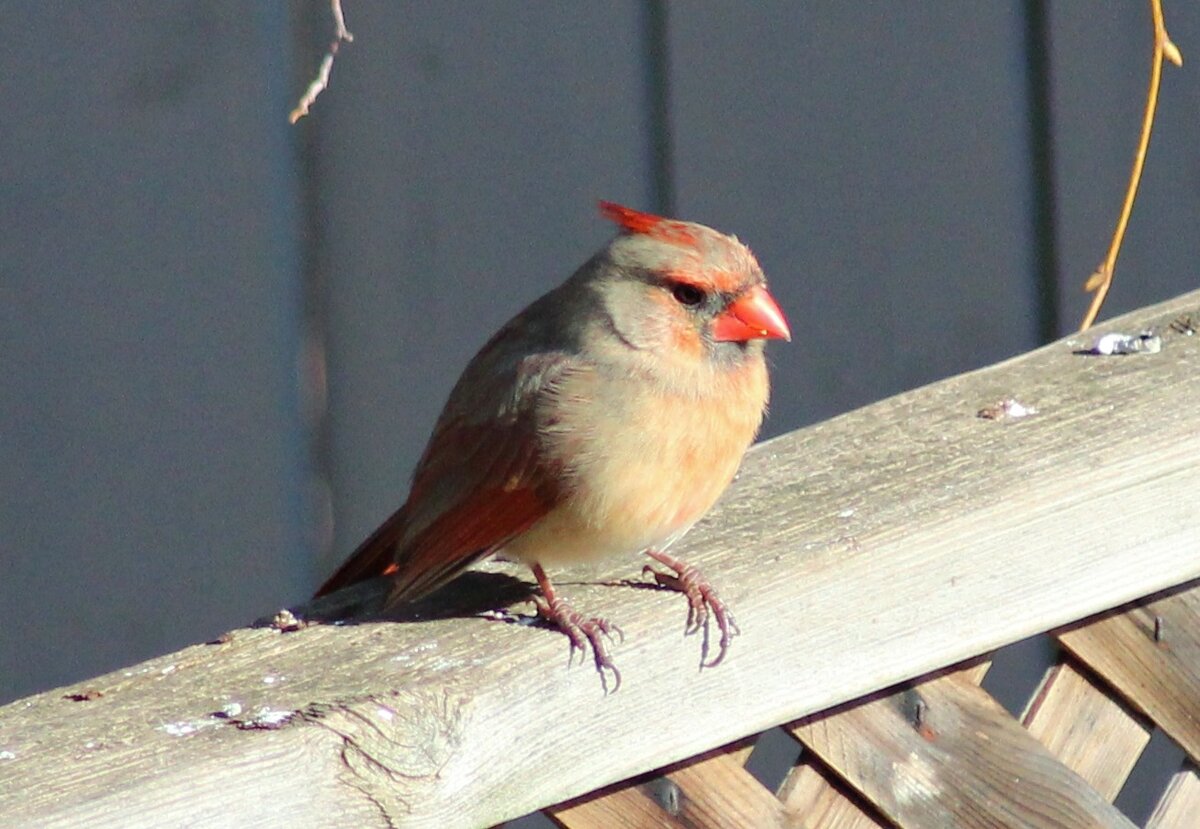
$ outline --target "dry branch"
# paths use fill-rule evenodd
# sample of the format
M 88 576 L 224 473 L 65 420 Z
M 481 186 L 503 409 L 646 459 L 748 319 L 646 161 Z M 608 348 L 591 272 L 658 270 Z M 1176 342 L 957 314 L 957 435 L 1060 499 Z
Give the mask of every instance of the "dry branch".
M 1154 44 L 1149 85 L 1139 140 L 1132 167 L 1130 180 L 1106 258 L 1085 283 L 1084 290 L 1095 293 L 1080 327 L 1080 331 L 1087 330 L 1094 322 L 1112 284 L 1117 260 L 1139 186 L 1156 112 L 1163 59 L 1167 59 L 1177 66 L 1182 66 L 1183 60 L 1181 52 L 1167 34 L 1160 0 L 1150 0 Z
M 289 114 L 289 123 L 294 124 L 307 115 L 318 97 L 328 86 L 332 67 L 342 42 L 353 42 L 354 36 L 347 30 L 341 5 L 341 0 L 330 0 L 331 10 L 335 25 L 335 34 L 320 64 L 316 75 L 307 87 L 297 104 Z

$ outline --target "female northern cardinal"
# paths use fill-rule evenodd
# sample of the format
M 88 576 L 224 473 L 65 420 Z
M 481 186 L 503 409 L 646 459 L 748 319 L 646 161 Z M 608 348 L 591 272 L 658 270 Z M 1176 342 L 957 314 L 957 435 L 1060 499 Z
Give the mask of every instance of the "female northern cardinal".
M 374 532 L 318 591 L 319 596 L 370 577 L 389 574 L 395 579 L 387 607 L 428 594 L 477 560 L 498 551 L 529 564 L 540 587 L 539 614 L 570 637 L 572 650 L 592 648 L 598 670 L 609 669 L 621 681 L 601 637 L 617 629 L 604 619 L 582 617 L 555 593 L 542 565 L 642 552 L 674 571 L 674 576 L 651 570 L 659 583 L 683 591 L 689 599 L 688 631 L 705 625 L 710 608 L 721 631 L 719 664 L 736 628 L 724 604 L 698 571 L 662 552 L 706 513 L 731 481 L 764 416 L 769 387 L 763 340 L 791 337 L 785 318 L 766 288 L 764 273 L 750 251 L 739 240 L 698 224 L 663 218 L 602 201 L 600 211 L 620 227 L 620 233 L 564 283 L 540 298 L 503 327 L 470 362 L 454 388 L 415 471 L 408 501 Z

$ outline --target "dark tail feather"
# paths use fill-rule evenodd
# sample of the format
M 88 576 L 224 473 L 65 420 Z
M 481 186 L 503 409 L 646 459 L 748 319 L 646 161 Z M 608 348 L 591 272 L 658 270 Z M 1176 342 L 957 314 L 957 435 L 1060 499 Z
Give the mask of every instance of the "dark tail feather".
M 394 556 L 396 544 L 403 532 L 405 523 L 405 511 L 402 507 L 394 513 L 359 546 L 355 551 L 321 586 L 313 597 L 318 598 L 363 581 L 396 572 L 397 567 Z

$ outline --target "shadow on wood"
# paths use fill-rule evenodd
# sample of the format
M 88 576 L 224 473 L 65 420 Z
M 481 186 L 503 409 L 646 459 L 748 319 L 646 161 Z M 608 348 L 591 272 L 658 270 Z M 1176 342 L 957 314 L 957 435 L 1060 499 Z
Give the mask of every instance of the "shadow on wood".
M 1164 340 L 1160 353 L 1105 357 L 1074 354 L 1091 340 L 1075 336 L 1003 363 L 918 389 L 757 446 L 719 508 L 681 543 L 680 550 L 707 572 L 736 611 L 743 632 L 719 668 L 698 670 L 699 638 L 683 636 L 686 604 L 676 593 L 622 588 L 619 579 L 635 577 L 641 562 L 616 562 L 602 572 L 568 573 L 557 580 L 580 611 L 601 612 L 623 626 L 627 639 L 614 651 L 625 680 L 619 693 L 604 696 L 591 668 L 568 667 L 562 634 L 529 625 L 500 623 L 477 610 L 529 597 L 521 568 L 496 563 L 454 587 L 458 609 L 409 613 L 402 624 L 372 616 L 281 632 L 268 626 L 246 629 L 84 683 L 28 698 L 0 709 L 0 813 L 17 825 L 68 826 L 483 826 L 568 800 L 978 655 L 1200 576 L 1200 338 L 1169 329 L 1173 319 L 1200 311 L 1200 292 L 1111 321 L 1098 332 L 1156 329 Z M 379 602 L 387 585 L 375 583 L 310 609 L 325 619 Z M 913 814 L 894 791 L 874 802 L 889 816 Z M 955 706 L 978 713 L 977 692 L 954 687 Z M 1083 795 L 1089 815 L 1107 808 Z

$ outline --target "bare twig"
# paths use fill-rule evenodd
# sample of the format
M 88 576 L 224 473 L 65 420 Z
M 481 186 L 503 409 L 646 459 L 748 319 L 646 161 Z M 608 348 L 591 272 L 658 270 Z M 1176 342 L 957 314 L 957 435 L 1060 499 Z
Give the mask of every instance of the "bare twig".
M 338 41 L 342 40 L 349 42 L 353 42 L 353 35 L 347 30 L 341 6 L 340 0 L 331 0 L 331 9 L 335 22 L 336 30 L 335 34 Z
M 1090 306 L 1081 324 L 1080 331 L 1084 331 L 1092 325 L 1111 287 L 1117 259 L 1130 216 L 1142 173 L 1155 115 L 1160 84 L 1162 64 L 1164 57 L 1177 66 L 1182 66 L 1182 56 L 1178 48 L 1170 39 L 1165 28 L 1161 0 L 1150 0 L 1155 40 L 1148 94 L 1139 142 L 1125 199 L 1106 259 L 1084 284 L 1085 291 L 1095 292 Z
M 344 41 L 348 43 L 353 41 L 353 35 L 347 30 L 341 6 L 341 0 L 331 0 L 331 9 L 335 24 L 335 37 L 321 63 L 316 76 L 307 88 L 296 106 L 289 114 L 289 123 L 294 124 L 301 118 L 308 114 L 310 107 L 321 93 L 327 88 L 334 59 L 338 52 L 340 43 Z

